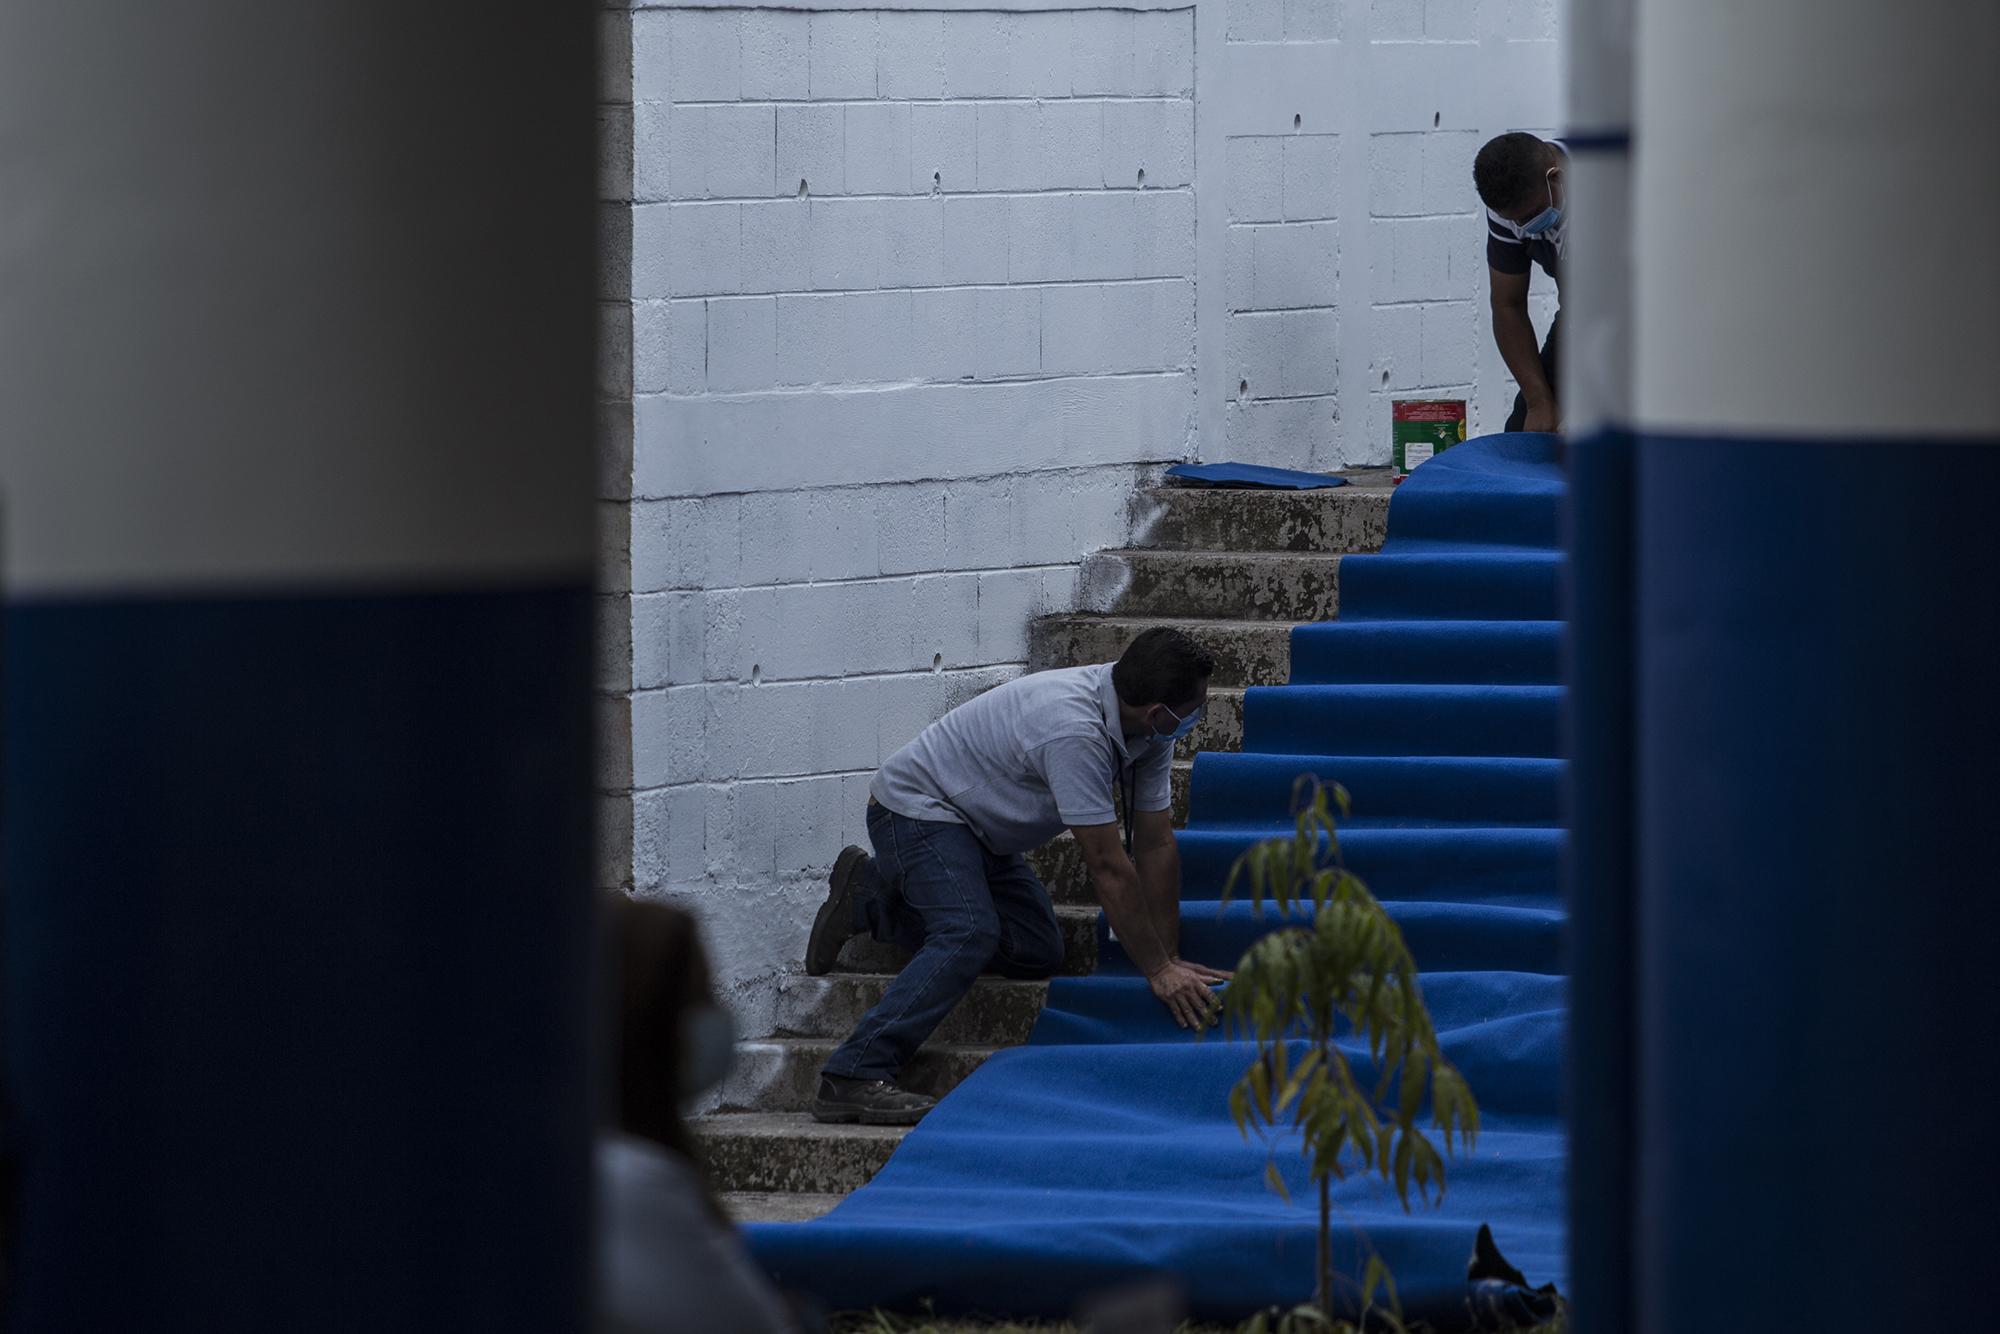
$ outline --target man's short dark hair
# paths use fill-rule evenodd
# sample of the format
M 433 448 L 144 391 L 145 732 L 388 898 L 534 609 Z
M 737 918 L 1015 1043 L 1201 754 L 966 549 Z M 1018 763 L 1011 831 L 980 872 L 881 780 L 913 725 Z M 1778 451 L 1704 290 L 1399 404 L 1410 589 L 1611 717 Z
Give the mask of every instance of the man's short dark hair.
M 1179 705 L 1195 698 L 1215 669 L 1214 655 L 1182 630 L 1168 626 L 1157 626 L 1144 631 L 1135 638 L 1112 668 L 1112 679 L 1116 692 L 1123 703 L 1137 708 L 1156 704 Z
M 1504 215 L 1522 207 L 1532 195 L 1544 188 L 1547 170 L 1545 142 L 1536 136 L 1523 132 L 1511 132 L 1495 137 L 1478 150 L 1473 167 L 1474 183 L 1481 199 L 1489 208 Z

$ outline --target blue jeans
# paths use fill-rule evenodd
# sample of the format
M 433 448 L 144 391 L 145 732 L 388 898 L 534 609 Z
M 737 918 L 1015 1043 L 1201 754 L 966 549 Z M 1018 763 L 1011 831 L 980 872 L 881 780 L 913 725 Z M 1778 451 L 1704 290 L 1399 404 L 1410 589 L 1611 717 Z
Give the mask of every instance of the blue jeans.
M 825 1073 L 856 1078 L 892 1080 L 985 970 L 990 969 L 1007 977 L 1041 979 L 1058 972 L 1064 959 L 1064 943 L 1048 893 L 1020 855 L 998 856 L 988 851 L 963 824 L 914 820 L 870 803 L 866 824 L 875 855 L 855 877 L 853 926 L 915 952 L 880 999 L 826 1063 Z

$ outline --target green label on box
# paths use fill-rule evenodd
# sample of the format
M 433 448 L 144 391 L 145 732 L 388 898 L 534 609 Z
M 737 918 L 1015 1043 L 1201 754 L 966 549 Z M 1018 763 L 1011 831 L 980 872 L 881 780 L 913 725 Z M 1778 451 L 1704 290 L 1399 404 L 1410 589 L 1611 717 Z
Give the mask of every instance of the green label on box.
M 1392 439 L 1393 461 L 1396 471 L 1405 473 L 1466 438 L 1466 402 L 1462 400 L 1398 400 L 1392 404 Z

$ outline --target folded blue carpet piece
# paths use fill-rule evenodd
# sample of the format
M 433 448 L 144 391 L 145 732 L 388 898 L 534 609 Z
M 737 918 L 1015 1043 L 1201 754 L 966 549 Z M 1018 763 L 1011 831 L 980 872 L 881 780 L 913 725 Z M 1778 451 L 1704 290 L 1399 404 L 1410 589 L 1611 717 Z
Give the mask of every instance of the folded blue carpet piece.
M 1211 464 L 1179 464 L 1166 469 L 1166 477 L 1184 482 L 1215 487 L 1302 489 L 1318 489 L 1347 485 L 1346 479 L 1329 474 L 1240 463 L 1223 462 Z
M 1562 851 L 1557 516 L 1563 483 L 1548 436 L 1494 436 L 1460 445 L 1419 467 L 1393 497 L 1384 552 L 1341 560 L 1341 620 L 1294 631 L 1292 684 L 1247 692 L 1244 753 L 1198 757 L 1183 850 L 1183 952 L 1224 967 L 1281 918 L 1218 900 L 1233 860 L 1256 841 L 1285 831 L 1293 780 L 1308 771 L 1347 785 L 1354 811 L 1338 833 L 1344 859 L 1389 907 L 1418 961 L 1441 1040 L 1481 1103 L 1482 1131 L 1473 1154 L 1450 1161 L 1443 1204 L 1404 1212 L 1380 1178 L 1357 1175 L 1335 1191 L 1337 1264 L 1355 1276 L 1372 1250 L 1392 1267 L 1408 1314 L 1449 1330 L 1469 1324 L 1467 1263 L 1482 1222 L 1532 1284 L 1565 1282 L 1564 1137 L 1558 1103 L 1566 1002 L 1557 867 Z M 933 1301 L 939 1310 L 1059 1317 L 1102 1288 L 1164 1270 L 1185 1283 L 1195 1315 L 1222 1320 L 1311 1297 L 1317 1221 L 1297 1144 L 1245 1142 L 1227 1115 L 1226 1094 L 1248 1060 L 1245 1045 L 1178 1031 L 1101 924 L 1098 973 L 1054 981 L 1029 1045 L 993 1056 L 914 1130 L 875 1180 L 814 1224 L 751 1227 L 751 1247 L 782 1284 L 813 1292 L 836 1309 Z M 1273 1155 L 1297 1202 L 1286 1203 L 1263 1184 L 1264 1163 Z M 1350 1045 L 1348 1059 L 1365 1072 L 1367 1052 Z

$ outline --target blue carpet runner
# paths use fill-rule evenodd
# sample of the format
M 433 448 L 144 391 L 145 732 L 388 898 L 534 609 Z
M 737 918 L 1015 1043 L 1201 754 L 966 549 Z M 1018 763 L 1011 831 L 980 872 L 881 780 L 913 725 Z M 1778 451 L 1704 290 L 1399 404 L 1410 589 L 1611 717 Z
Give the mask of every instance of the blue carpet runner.
M 1557 862 L 1564 836 L 1559 823 L 1558 510 L 1563 482 L 1547 436 L 1512 435 L 1467 442 L 1420 467 L 1395 495 L 1383 552 L 1341 560 L 1341 620 L 1295 630 L 1291 685 L 1248 691 L 1243 754 L 1203 753 L 1195 762 L 1184 861 L 1183 953 L 1225 968 L 1272 922 L 1218 899 L 1232 861 L 1255 840 L 1286 832 L 1293 781 L 1303 771 L 1345 784 L 1354 804 L 1341 836 L 1346 859 L 1396 917 L 1424 975 L 1425 994 L 1443 1044 L 1479 1100 L 1483 1128 L 1472 1155 L 1450 1160 L 1443 1204 L 1404 1212 L 1379 1176 L 1354 1177 L 1335 1191 L 1337 1261 L 1356 1276 L 1371 1248 L 1392 1267 L 1407 1313 L 1448 1327 L 1465 1319 L 1466 1263 L 1482 1222 L 1531 1283 L 1564 1282 L 1564 1139 L 1558 1106 L 1565 1004 Z M 783 1285 L 816 1294 L 835 1309 L 935 1302 L 937 1310 L 1061 1317 L 1088 1294 L 1151 1272 L 1178 1274 L 1199 1317 L 1230 1318 L 1311 1298 L 1317 1214 L 1296 1142 L 1244 1142 L 1227 1113 L 1226 1094 L 1247 1063 L 1245 1045 L 1181 1032 L 1116 946 L 1102 937 L 1097 974 L 1056 980 L 1028 1045 L 993 1056 L 913 1131 L 878 1177 L 815 1223 L 751 1227 L 752 1249 Z M 1290 1204 L 1267 1189 L 1262 1170 L 1273 1152 L 1294 1195 Z

